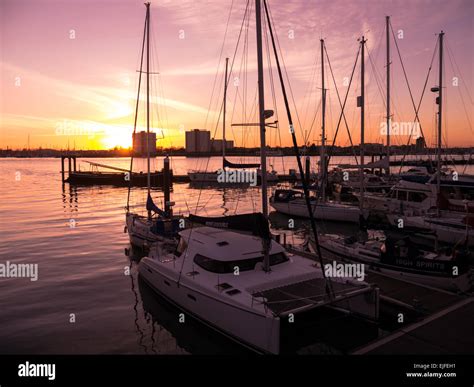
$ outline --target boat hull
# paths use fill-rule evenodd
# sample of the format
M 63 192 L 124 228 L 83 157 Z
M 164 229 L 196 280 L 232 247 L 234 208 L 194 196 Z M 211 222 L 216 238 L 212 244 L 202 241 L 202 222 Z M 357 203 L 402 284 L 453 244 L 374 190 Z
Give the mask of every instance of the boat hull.
M 345 222 L 358 222 L 360 213 L 358 208 L 349 206 L 339 207 L 322 203 L 317 205 L 312 205 L 313 211 L 313 216 L 318 220 L 323 220 Z M 277 202 L 271 199 L 270 204 L 275 210 L 286 215 L 305 218 L 309 218 L 309 214 L 305 200 L 286 202 Z
M 464 292 L 469 291 L 472 286 L 472 280 L 470 272 L 468 271 L 455 277 L 446 275 L 425 273 L 415 270 L 411 270 L 382 262 L 375 255 L 369 258 L 365 255 L 355 253 L 342 246 L 335 242 L 329 241 L 325 241 L 324 238 L 320 238 L 320 246 L 323 250 L 332 254 L 346 261 L 356 262 L 366 264 L 368 268 L 379 272 L 388 276 L 417 283 L 428 286 L 456 292 Z M 312 244 L 314 249 L 314 240 Z
M 147 187 L 147 173 L 131 173 L 130 179 L 125 172 L 71 172 L 66 181 L 67 182 L 74 185 L 97 185 L 134 186 Z M 150 180 L 151 187 L 162 187 L 164 184 L 164 174 L 160 171 L 155 173 L 151 173 Z M 172 174 L 171 176 L 170 183 L 172 180 Z
M 464 245 L 465 243 L 470 247 L 474 247 L 474 232 L 471 226 L 467 231 L 461 224 L 459 227 L 451 227 L 447 224 L 443 225 L 442 221 L 435 223 L 431 223 L 429 217 L 425 221 L 423 217 L 408 217 L 397 215 L 388 215 L 387 217 L 391 226 L 396 227 L 401 219 L 405 228 L 409 229 L 416 233 L 416 230 L 425 231 L 425 233 L 420 232 L 416 235 L 432 240 L 438 239 L 438 241 L 454 245 Z M 426 234 L 426 231 L 434 233 L 432 234 Z
M 280 352 L 280 319 L 270 314 L 264 315 L 217 299 L 208 294 L 204 290 L 195 288 L 189 284 L 188 276 L 182 275 L 179 285 L 171 273 L 165 273 L 163 269 L 157 266 L 153 259 L 143 258 L 139 265 L 139 274 L 155 291 L 188 314 L 240 344 L 258 352 L 276 354 Z M 178 322 L 180 317 L 186 319 L 186 315 L 177 316 Z

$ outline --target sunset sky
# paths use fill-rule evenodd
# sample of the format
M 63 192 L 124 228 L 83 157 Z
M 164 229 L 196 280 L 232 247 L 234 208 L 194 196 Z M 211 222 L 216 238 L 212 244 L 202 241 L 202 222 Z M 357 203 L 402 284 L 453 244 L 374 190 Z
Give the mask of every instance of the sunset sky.
M 30 147 L 104 149 L 116 146 L 130 147 L 138 78 L 139 58 L 145 15 L 143 0 L 0 0 L 1 57 L 0 148 L 24 148 L 30 140 Z M 384 97 L 377 86 L 377 78 L 385 94 L 385 16 L 390 15 L 416 104 L 418 104 L 439 32 L 445 30 L 445 86 L 446 116 L 443 142 L 449 146 L 474 146 L 473 115 L 474 49 L 474 2 L 470 0 L 353 1 L 329 0 L 269 0 L 295 104 L 291 103 L 299 141 L 306 130 L 309 143 L 320 141 L 320 112 L 315 116 L 320 101 L 321 87 L 319 39 L 324 37 L 341 99 L 347 90 L 344 78 L 349 77 L 358 47 L 358 38 L 365 33 L 372 62 L 366 55 L 366 142 L 381 143 L 386 140 L 380 133 L 380 125 L 385 119 Z M 184 130 L 196 128 L 208 129 L 214 134 L 222 100 L 222 82 L 225 57 L 233 57 L 247 0 L 155 0 L 151 4 L 153 63 L 152 75 L 153 127 L 165 139 L 157 141 L 159 146 L 184 146 Z M 228 139 L 234 139 L 237 146 L 258 146 L 257 129 L 230 128 L 231 123 L 256 122 L 254 97 L 256 90 L 255 16 L 252 11 L 248 32 L 247 72 L 243 71 L 243 40 L 239 46 L 228 94 Z M 396 49 L 392 38 L 392 104 L 395 122 L 411 122 L 415 117 Z M 428 89 L 438 84 L 438 60 L 436 56 L 420 113 L 421 123 L 429 145 L 434 143 L 435 113 L 434 95 Z M 269 128 L 269 145 L 290 145 L 290 136 L 279 88 L 275 77 L 277 107 L 280 125 L 279 133 Z M 355 105 L 360 71 L 358 67 L 345 112 L 355 144 L 359 142 L 359 110 Z M 330 73 L 326 66 L 329 105 L 327 111 L 328 138 L 332 139 L 340 109 Z M 265 71 L 267 108 L 274 109 L 269 78 L 269 71 Z M 349 146 L 346 129 L 341 127 L 337 145 Z M 391 143 L 399 145 L 407 142 L 408 136 L 394 136 Z M 140 105 L 139 128 L 144 129 L 144 105 Z M 217 137 L 222 137 L 219 123 Z

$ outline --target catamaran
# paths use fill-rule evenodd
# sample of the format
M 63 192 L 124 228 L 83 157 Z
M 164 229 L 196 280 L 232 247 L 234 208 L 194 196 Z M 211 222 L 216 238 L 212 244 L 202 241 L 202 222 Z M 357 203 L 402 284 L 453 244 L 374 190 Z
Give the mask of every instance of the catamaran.
M 257 43 L 259 117 L 262 178 L 262 212 L 214 218 L 189 215 L 192 226 L 181 232 L 178 244 L 158 243 L 153 245 L 148 256 L 139 262 L 139 275 L 157 292 L 182 310 L 232 339 L 258 352 L 277 354 L 281 352 L 281 338 L 284 333 L 285 322 L 292 316 L 298 319 L 314 309 L 325 306 L 338 310 L 346 310 L 373 321 L 378 315 L 377 289 L 361 281 L 351 278 L 328 278 L 320 266 L 311 260 L 288 252 L 272 238 L 269 227 L 268 218 L 267 183 L 266 179 L 265 112 L 263 65 L 261 0 L 255 0 Z M 284 98 L 288 101 L 283 82 L 267 5 L 263 0 L 263 4 Z M 301 175 L 303 171 L 299 155 L 297 159 Z M 292 136 L 295 149 L 297 149 L 296 138 L 293 131 Z M 293 127 L 291 115 L 287 108 L 289 123 Z M 307 186 L 304 182 L 304 191 L 307 196 Z M 310 219 L 316 232 L 314 219 Z

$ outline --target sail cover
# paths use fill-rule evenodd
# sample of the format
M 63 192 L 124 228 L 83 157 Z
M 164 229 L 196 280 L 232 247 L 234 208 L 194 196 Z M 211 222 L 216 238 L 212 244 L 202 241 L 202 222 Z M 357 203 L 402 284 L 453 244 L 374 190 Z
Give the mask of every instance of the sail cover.
M 228 167 L 231 168 L 256 168 L 260 167 L 260 164 L 258 163 L 246 163 L 248 164 L 235 163 L 229 162 L 225 157 L 223 160 L 223 166 L 224 168 Z
M 198 223 L 211 227 L 251 232 L 252 234 L 268 241 L 271 239 L 271 236 L 268 222 L 262 213 L 251 213 L 247 214 L 218 217 L 203 217 L 190 214 L 189 219 L 190 221 Z
M 147 212 L 148 211 L 152 211 L 163 217 L 166 216 L 166 213 L 155 205 L 152 198 L 150 194 L 148 194 L 146 205 Z

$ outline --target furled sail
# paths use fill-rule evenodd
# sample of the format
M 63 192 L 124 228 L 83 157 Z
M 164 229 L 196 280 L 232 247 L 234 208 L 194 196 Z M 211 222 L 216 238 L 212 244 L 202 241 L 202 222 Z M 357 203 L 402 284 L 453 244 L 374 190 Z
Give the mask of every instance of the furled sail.
M 152 211 L 163 217 L 166 216 L 166 213 L 155 205 L 152 198 L 150 194 L 148 194 L 146 205 L 147 212 L 148 211 Z
M 209 227 L 222 228 L 234 230 L 251 232 L 254 235 L 269 241 L 271 237 L 268 221 L 263 215 L 262 213 L 252 213 L 248 214 L 244 214 L 219 217 L 203 217 L 190 214 L 188 219 L 192 222 L 200 223 Z
M 245 164 L 239 163 L 235 163 L 229 162 L 225 157 L 223 160 L 223 166 L 224 168 L 228 167 L 231 168 L 237 168 L 235 169 L 242 168 L 256 168 L 260 167 L 260 164 L 258 163 L 249 163 Z

